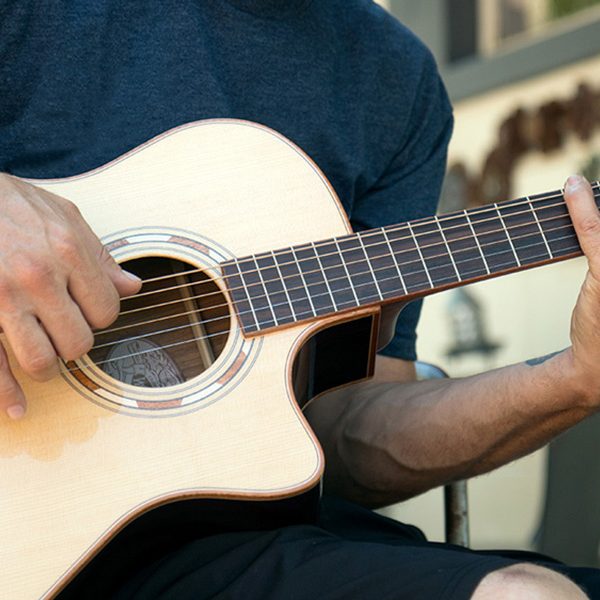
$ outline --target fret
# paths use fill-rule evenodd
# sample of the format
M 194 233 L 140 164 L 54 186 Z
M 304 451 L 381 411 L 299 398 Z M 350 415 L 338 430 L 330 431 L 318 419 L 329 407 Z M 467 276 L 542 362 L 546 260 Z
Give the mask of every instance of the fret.
M 263 284 L 255 257 L 249 257 L 239 262 L 241 275 L 246 287 L 246 288 L 259 329 L 275 326 L 277 325 L 275 315 L 271 307 L 266 289 Z
M 384 229 L 374 229 L 362 234 L 362 240 L 363 248 L 371 266 L 371 271 L 376 281 L 382 299 L 386 299 L 397 298 L 407 294 L 406 289 L 403 283 L 401 273 L 397 264 Z
M 526 265 L 545 260 L 552 257 L 547 248 L 547 243 L 540 229 L 539 224 L 528 202 L 519 200 L 504 204 L 497 209 L 500 213 L 509 233 L 513 247 L 517 253 L 520 265 Z
M 535 209 L 529 196 L 527 196 L 526 199 L 528 203 L 531 212 L 536 222 L 536 224 L 539 230 L 545 246 L 549 258 L 553 258 L 553 255 L 549 245 L 543 229 L 539 220 Z
M 498 216 L 501 224 L 504 230 L 518 266 L 522 266 L 518 255 L 515 249 L 513 242 L 509 233 L 507 229 L 506 225 L 499 208 L 498 204 L 494 204 L 495 209 Z
M 540 194 L 532 196 L 530 198 L 534 207 L 534 212 L 541 226 L 553 257 L 558 257 L 573 253 L 579 250 L 579 246 L 572 222 L 562 196 L 557 193 L 552 195 L 546 194 Z
M 420 291 L 432 289 L 415 242 L 409 233 L 406 225 L 399 226 L 390 226 L 386 228 L 386 236 L 392 249 L 395 261 L 399 268 L 404 288 L 407 294 L 415 293 Z
M 297 320 L 309 318 L 316 316 L 312 303 L 292 249 L 286 249 L 274 252 L 275 263 L 282 275 L 282 282 L 291 302 L 291 308 Z
M 254 257 L 258 267 L 258 271 L 271 309 L 273 313 L 276 325 L 294 322 L 295 320 L 293 311 L 289 297 L 282 281 L 280 272 L 274 259 L 273 252 L 266 254 L 262 254 Z
M 385 226 L 381 231 L 388 249 L 389 249 L 391 259 L 398 276 L 398 280 L 400 281 L 404 294 L 407 294 L 408 292 L 400 269 L 390 242 L 389 236 L 387 234 Z
M 469 218 L 483 254 L 485 258 L 485 262 L 491 275 L 503 269 L 504 270 L 518 266 L 515 254 L 512 247 L 509 242 L 507 234 L 500 221 L 499 215 L 487 205 L 469 210 Z
M 342 264 L 348 283 L 348 288 L 351 292 L 353 296 L 357 306 L 359 306 L 360 302 L 353 285 L 348 268 L 345 262 L 342 258 L 342 252 L 337 239 L 334 239 L 335 246 L 338 254 L 340 258 L 341 266 Z
M 490 270 L 488 265 L 484 254 L 476 234 L 469 216 L 469 212 L 465 209 L 463 212 L 478 249 L 487 274 L 490 274 Z
M 232 261 L 220 264 L 223 276 L 226 281 L 232 301 L 236 309 L 243 331 L 250 332 L 259 330 L 259 323 L 252 304 L 245 284 L 241 276 L 238 260 L 232 260 Z
M 334 309 L 338 311 L 339 309 L 337 305 L 329 283 L 328 278 L 325 272 L 322 261 L 319 255 L 315 246 L 314 242 L 311 242 L 311 246 L 314 253 L 316 257 L 318 264 L 320 270 L 323 275 L 323 279 L 324 281 Z
M 228 261 L 221 264 L 221 270 L 242 329 L 249 333 L 338 312 L 342 310 L 408 296 L 423 295 L 450 285 L 487 277 L 521 267 L 527 267 L 582 253 L 561 191 L 529 196 L 516 200 L 362 232 Z M 600 200 L 600 187 L 595 182 L 594 195 L 596 201 Z
M 278 321 L 276 313 L 273 307 L 273 303 L 272 302 L 271 297 L 266 287 L 265 282 L 263 275 L 263 271 L 259 264 L 259 263 L 255 255 L 253 257 L 256 265 L 261 284 L 265 294 L 266 299 L 272 315 L 273 316 L 273 320 L 276 326 L 279 325 L 279 321 Z
M 369 267 L 367 258 L 364 251 L 361 243 L 356 235 L 348 235 L 337 239 L 343 260 L 347 268 L 351 283 L 361 306 L 378 301 L 381 297 L 375 283 L 373 275 Z
M 443 229 L 440 223 L 438 216 L 434 214 L 434 219 L 436 224 L 438 228 L 444 244 L 453 267 L 458 281 L 462 280 L 461 276 L 455 262 L 454 258 Z
M 477 238 L 471 225 L 468 216 L 465 212 L 443 215 L 436 221 L 441 229 L 450 258 L 457 275 L 457 281 L 467 280 L 487 275 L 489 271 L 482 251 Z
M 380 289 L 377 278 L 374 271 L 366 249 L 362 237 L 359 232 L 356 237 L 360 243 L 365 257 L 367 259 L 366 262 L 373 278 L 374 283 L 380 300 L 383 300 L 383 296 Z
M 277 273 L 277 277 L 279 280 L 282 288 L 285 295 L 287 304 L 290 309 L 290 314 L 293 321 L 296 321 L 298 317 L 294 309 L 291 298 L 287 289 L 284 283 L 284 278 L 280 267 L 276 259 L 274 251 L 271 251 L 271 257 Z
M 426 275 L 428 281 L 431 288 L 435 287 L 434 286 L 432 279 L 426 265 L 424 257 L 412 227 L 410 222 L 407 222 L 406 224 L 409 231 L 418 253 Z
M 311 303 L 317 315 L 326 314 L 337 311 L 326 282 L 325 275 L 317 258 L 314 248 L 310 245 L 304 245 L 291 248 L 296 257 L 300 270 L 301 275 L 306 285 Z
M 360 304 L 355 292 L 348 272 L 340 250 L 335 239 L 325 242 L 319 242 L 314 245 L 317 257 L 322 267 L 327 285 L 335 305 L 338 310 L 359 306 Z

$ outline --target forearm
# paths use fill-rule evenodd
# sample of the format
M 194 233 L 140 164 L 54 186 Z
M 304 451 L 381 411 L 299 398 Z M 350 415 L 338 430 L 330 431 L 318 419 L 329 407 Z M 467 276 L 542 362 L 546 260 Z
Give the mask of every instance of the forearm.
M 469 378 L 406 383 L 365 383 L 319 398 L 306 413 L 324 447 L 327 459 L 325 483 L 326 489 L 368 505 L 383 505 L 406 498 L 446 482 L 483 473 L 540 447 L 554 436 L 595 411 L 584 382 L 577 381 L 570 349 L 538 365 L 516 365 Z

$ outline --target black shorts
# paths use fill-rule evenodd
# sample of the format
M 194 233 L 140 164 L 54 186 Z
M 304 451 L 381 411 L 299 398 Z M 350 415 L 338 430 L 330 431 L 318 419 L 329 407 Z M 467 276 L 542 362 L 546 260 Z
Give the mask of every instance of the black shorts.
M 404 599 L 468 599 L 483 577 L 490 572 L 520 562 L 534 562 L 564 573 L 584 588 L 591 597 L 600 599 L 600 570 L 584 568 L 570 568 L 539 555 L 519 552 L 508 554 L 476 552 L 449 545 L 428 542 L 418 529 L 395 521 L 353 504 L 330 498 L 322 501 L 320 518 L 316 525 L 297 525 L 269 531 L 229 533 L 209 536 L 186 544 L 147 565 L 129 578 L 112 596 L 116 600 L 192 600 L 217 599 L 269 600 L 348 599 L 367 600 Z M 92 585 L 86 592 L 85 598 L 94 598 Z

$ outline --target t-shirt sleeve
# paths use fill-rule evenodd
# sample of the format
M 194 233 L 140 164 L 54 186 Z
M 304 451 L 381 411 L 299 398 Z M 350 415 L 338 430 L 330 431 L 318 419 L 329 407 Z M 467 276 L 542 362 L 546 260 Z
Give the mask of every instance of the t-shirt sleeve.
M 427 54 L 419 82 L 416 88 L 405 134 L 402 138 L 398 151 L 376 183 L 354 202 L 351 214 L 351 223 L 356 231 L 384 226 L 432 215 L 435 213 L 446 166 L 447 148 L 453 125 L 452 109 L 432 56 Z M 416 360 L 416 328 L 421 308 L 422 300 L 412 302 L 403 309 L 398 319 L 393 339 L 380 353 L 386 355 L 411 360 Z

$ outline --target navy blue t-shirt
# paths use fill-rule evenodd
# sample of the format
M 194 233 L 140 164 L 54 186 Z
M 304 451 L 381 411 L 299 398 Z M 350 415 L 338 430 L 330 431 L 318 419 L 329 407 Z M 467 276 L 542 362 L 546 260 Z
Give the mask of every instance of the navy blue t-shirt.
M 430 52 L 405 28 L 382 9 L 368 0 L 170 0 L 142 2 L 127 1 L 49 0 L 41 5 L 35 0 L 7 0 L 0 7 L 0 171 L 35 178 L 71 176 L 103 164 L 164 131 L 186 122 L 215 117 L 241 118 L 262 123 L 283 133 L 311 155 L 332 183 L 356 230 L 386 225 L 432 214 L 439 194 L 452 122 L 450 106 Z M 383 353 L 407 359 L 415 359 L 415 330 L 420 303 L 413 303 L 400 317 L 395 338 Z

